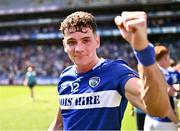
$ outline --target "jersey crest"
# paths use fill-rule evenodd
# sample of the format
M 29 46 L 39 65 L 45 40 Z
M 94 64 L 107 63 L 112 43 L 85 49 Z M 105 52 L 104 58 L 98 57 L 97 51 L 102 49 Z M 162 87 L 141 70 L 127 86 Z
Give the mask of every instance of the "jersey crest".
M 97 76 L 90 78 L 89 81 L 89 87 L 90 85 L 93 89 L 94 88 L 99 85 L 100 81 L 100 77 L 95 77 Z

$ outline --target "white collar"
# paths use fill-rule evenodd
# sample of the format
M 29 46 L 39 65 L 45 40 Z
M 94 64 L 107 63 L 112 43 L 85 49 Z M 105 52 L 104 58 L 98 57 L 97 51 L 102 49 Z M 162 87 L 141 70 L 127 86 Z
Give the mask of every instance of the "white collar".
M 167 70 L 167 69 L 164 68 L 159 65 L 160 70 L 164 73 L 162 74 L 169 74 Z
M 97 63 L 92 69 L 93 71 L 95 69 L 102 64 L 105 60 L 104 58 L 100 58 Z
M 97 63 L 92 69 L 93 70 L 100 66 L 105 60 L 104 58 L 100 58 Z M 76 65 L 73 66 L 75 69 L 75 73 L 78 74 L 77 71 L 76 67 L 74 66 Z

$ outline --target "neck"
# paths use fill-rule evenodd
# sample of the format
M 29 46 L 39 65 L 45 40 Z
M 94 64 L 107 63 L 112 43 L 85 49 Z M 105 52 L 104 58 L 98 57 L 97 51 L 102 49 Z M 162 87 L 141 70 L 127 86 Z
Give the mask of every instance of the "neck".
M 76 65 L 76 69 L 77 73 L 84 73 L 89 71 L 98 63 L 99 59 L 99 57 L 96 57 L 96 59 L 92 59 L 94 60 L 90 62 L 86 65 Z

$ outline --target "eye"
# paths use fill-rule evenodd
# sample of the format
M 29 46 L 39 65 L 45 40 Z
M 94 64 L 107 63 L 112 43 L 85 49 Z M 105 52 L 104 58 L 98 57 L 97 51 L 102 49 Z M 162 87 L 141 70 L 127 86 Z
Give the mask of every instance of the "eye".
M 83 44 L 86 44 L 90 41 L 88 39 L 84 39 L 83 42 Z
M 76 41 L 69 41 L 68 40 L 67 45 L 70 45 L 71 46 L 76 44 Z

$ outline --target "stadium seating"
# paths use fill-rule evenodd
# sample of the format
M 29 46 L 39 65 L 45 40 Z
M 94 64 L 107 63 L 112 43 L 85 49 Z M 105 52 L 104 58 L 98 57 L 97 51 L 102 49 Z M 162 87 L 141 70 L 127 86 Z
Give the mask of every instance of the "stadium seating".
M 83 10 L 91 12 L 95 15 L 98 26 L 98 33 L 101 35 L 102 47 L 98 50 L 99 56 L 106 58 L 121 59 L 125 59 L 134 69 L 136 66 L 136 61 L 132 52 L 132 50 L 128 45 L 121 37 L 119 32 L 113 21 L 114 17 L 119 14 L 124 10 L 143 10 L 147 12 L 148 16 L 148 27 L 149 38 L 152 43 L 159 42 L 166 44 L 171 50 L 173 58 L 180 61 L 180 55 L 179 51 L 180 47 L 180 21 L 179 23 L 180 18 L 179 1 L 171 0 L 159 0 L 158 2 L 154 0 L 18 0 L 14 2 L 11 0 L 0 0 L 0 73 L 0 85 L 9 84 L 9 80 L 13 78 L 13 84 L 22 84 L 22 83 L 27 65 L 33 63 L 36 67 L 38 80 L 38 84 L 56 84 L 60 73 L 70 62 L 63 50 L 61 43 L 62 35 L 59 31 L 59 25 L 61 20 L 68 14 L 77 10 Z

